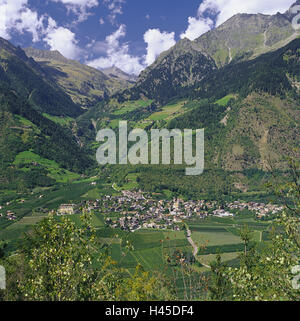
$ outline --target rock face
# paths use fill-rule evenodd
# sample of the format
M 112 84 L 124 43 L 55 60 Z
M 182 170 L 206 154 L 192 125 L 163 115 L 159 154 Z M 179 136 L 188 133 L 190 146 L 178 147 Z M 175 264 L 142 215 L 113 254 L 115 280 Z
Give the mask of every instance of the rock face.
M 74 102 L 84 108 L 88 108 L 94 105 L 105 97 L 121 89 L 124 89 L 132 85 L 132 81 L 127 80 L 124 73 L 121 78 L 116 72 L 112 75 L 82 64 L 76 61 L 65 58 L 60 52 L 56 51 L 39 50 L 32 48 L 26 48 L 24 50 L 28 56 L 33 58 L 37 62 L 48 72 L 49 76 L 53 77 L 58 85 L 69 95 Z M 121 70 L 118 74 L 122 74 Z
M 118 68 L 114 66 L 113 67 L 100 70 L 104 73 L 104 74 L 112 78 L 117 78 L 115 79 L 123 80 L 127 82 L 133 83 L 137 80 L 137 76 L 128 74 Z
M 205 52 L 213 58 L 219 68 L 229 63 L 244 60 L 250 59 L 260 54 L 282 47 L 295 38 L 297 34 L 293 28 L 286 14 L 278 14 L 274 15 L 252 14 L 237 14 L 217 28 L 203 35 L 194 41 L 204 53 Z

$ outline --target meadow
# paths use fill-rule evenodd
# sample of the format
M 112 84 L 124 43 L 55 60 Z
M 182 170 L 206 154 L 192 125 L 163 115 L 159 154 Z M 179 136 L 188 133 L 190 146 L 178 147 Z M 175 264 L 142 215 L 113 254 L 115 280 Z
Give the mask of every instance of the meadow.
M 60 167 L 56 162 L 42 157 L 30 151 L 26 151 L 18 154 L 15 159 L 13 163 L 14 165 L 18 166 L 21 170 L 26 171 L 30 171 L 32 165 L 36 166 L 40 166 L 48 172 L 48 176 L 52 178 L 57 182 L 61 183 L 65 183 L 73 181 L 81 177 L 80 175 L 67 170 Z

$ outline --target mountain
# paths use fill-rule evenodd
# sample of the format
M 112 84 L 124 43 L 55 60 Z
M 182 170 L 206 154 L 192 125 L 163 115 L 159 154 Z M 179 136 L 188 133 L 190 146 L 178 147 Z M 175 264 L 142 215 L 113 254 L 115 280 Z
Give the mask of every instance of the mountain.
M 76 173 L 81 173 L 91 166 L 92 162 L 85 151 L 79 147 L 78 143 L 72 133 L 67 127 L 63 127 L 44 116 L 41 113 L 31 106 L 26 97 L 20 96 L 14 89 L 2 83 L 0 87 L 0 174 L 1 190 L 20 190 L 37 186 L 49 186 L 59 182 L 66 182 L 80 176 Z
M 209 72 L 198 73 L 199 79 L 184 87 L 171 87 L 164 77 L 158 83 L 148 74 L 147 81 L 141 82 L 141 77 L 134 88 L 137 101 L 128 101 L 128 91 L 123 96 L 119 94 L 119 106 L 114 98 L 80 117 L 85 120 L 85 126 L 97 128 L 108 127 L 115 128 L 118 120 L 125 120 L 129 121 L 131 128 L 145 128 L 149 130 L 155 128 L 183 129 L 188 128 L 194 129 L 205 128 L 205 137 L 206 169 L 211 169 L 229 171 L 267 170 L 271 165 L 278 169 L 286 169 L 286 161 L 283 157 L 292 155 L 294 148 L 300 148 L 300 39 L 295 39 L 284 47 L 268 52 L 250 60 L 238 61 L 219 68 L 205 55 L 200 54 L 196 57 L 202 57 L 203 63 L 199 65 L 202 69 L 210 68 Z M 150 92 L 149 88 L 156 92 L 161 99 L 155 108 L 146 108 L 142 105 L 138 107 L 138 101 L 148 102 L 138 98 Z M 176 62 L 175 54 L 179 51 L 173 48 L 160 57 L 154 64 L 161 67 L 164 60 L 164 64 Z M 190 60 L 186 59 L 186 71 L 190 66 Z M 148 69 L 148 73 L 154 75 L 154 69 Z M 177 79 L 185 77 L 185 74 L 178 74 Z M 93 126 L 89 125 L 87 117 L 93 122 Z M 156 105 L 150 100 L 149 106 Z M 178 73 L 173 73 L 170 78 L 174 77 Z M 184 68 L 179 64 L 175 64 L 179 68 Z M 167 70 L 160 69 L 161 74 Z M 191 41 L 186 43 L 194 45 Z M 181 45 L 187 41 L 183 40 Z
M 102 72 L 108 76 L 112 78 L 116 78 L 120 80 L 124 80 L 124 81 L 133 83 L 137 80 L 137 76 L 128 74 L 123 71 L 120 69 L 114 66 L 110 68 L 108 68 L 102 69 Z
M 194 86 L 193 90 L 186 92 L 186 98 L 198 100 L 207 100 L 213 102 L 220 100 L 226 102 L 216 109 L 209 103 L 194 109 L 172 121 L 169 125 L 172 128 L 197 128 L 206 127 L 207 131 L 208 147 L 211 151 L 211 160 L 220 167 L 226 170 L 243 170 L 253 168 L 268 169 L 270 159 L 276 168 L 284 168 L 285 161 L 282 156 L 291 155 L 294 148 L 299 148 L 300 122 L 300 39 L 296 39 L 284 47 L 251 60 L 228 65 L 211 73 Z M 232 98 L 232 102 L 227 99 L 223 97 Z M 210 113 L 213 109 L 213 119 Z
M 110 72 L 104 72 L 72 60 L 66 58 L 57 51 L 40 50 L 32 48 L 25 48 L 24 50 L 28 57 L 32 57 L 36 62 L 40 64 L 45 71 L 51 76 L 60 87 L 63 90 L 70 96 L 73 102 L 85 108 L 91 107 L 108 95 L 114 93 L 119 90 L 129 87 L 132 83 L 132 79 L 124 73 L 120 71 L 113 70 Z
M 204 34 L 194 41 L 184 39 L 180 41 L 168 51 L 162 53 L 154 63 L 141 73 L 135 86 L 125 94 L 137 99 L 141 93 L 151 99 L 156 99 L 162 102 L 166 101 L 182 88 L 195 84 L 206 75 L 217 68 L 221 68 L 229 64 L 250 60 L 262 54 L 279 49 L 298 37 L 300 32 L 293 29 L 291 22 L 291 13 L 288 11 L 283 14 L 278 13 L 274 15 L 252 14 L 237 14 L 218 27 Z
M 80 142 L 77 136 L 75 118 L 82 113 L 82 109 L 55 83 L 55 79 L 39 64 L 27 56 L 21 48 L 13 46 L 10 42 L 0 38 L 0 165 L 0 180 L 1 190 L 12 190 L 30 188 L 37 186 L 45 187 L 60 182 L 66 182 L 80 176 L 77 173 L 81 173 L 91 166 L 93 162 L 84 149 L 80 147 Z M 58 52 L 57 59 L 62 59 Z
M 2 38 L 0 38 L 0 84 L 8 85 L 11 88 L 19 95 L 28 101 L 35 109 L 47 114 L 59 116 L 66 116 L 75 117 L 80 115 L 81 111 L 80 107 L 74 103 L 66 93 L 56 84 L 54 79 L 37 63 L 32 58 L 28 58 L 23 50 L 14 46 L 9 42 Z
M 186 39 L 185 39 L 178 42 L 175 47 L 174 47 L 160 55 L 156 61 L 149 67 L 144 70 L 140 75 L 134 87 L 126 91 L 132 98 L 137 99 L 142 96 L 144 96 L 161 102 L 165 102 L 170 98 L 176 96 L 179 88 L 190 86 L 203 79 L 204 76 L 217 68 L 216 64 L 212 58 L 206 54 L 200 51 L 198 47 L 192 42 Z
M 198 48 L 213 58 L 218 67 L 221 67 L 235 61 L 247 60 L 269 51 L 277 49 L 285 45 L 300 35 L 293 28 L 286 14 L 277 13 L 276 15 L 250 14 L 238 14 L 234 16 L 217 28 L 206 33 L 194 41 Z

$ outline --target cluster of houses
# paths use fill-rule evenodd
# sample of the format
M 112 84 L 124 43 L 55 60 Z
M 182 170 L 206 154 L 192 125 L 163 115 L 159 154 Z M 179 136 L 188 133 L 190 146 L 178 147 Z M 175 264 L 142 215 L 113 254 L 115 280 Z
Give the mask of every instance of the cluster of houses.
M 81 206 L 90 212 L 98 212 L 106 215 L 106 224 L 111 227 L 116 228 L 120 228 L 124 230 L 133 231 L 140 229 L 165 229 L 180 230 L 183 225 L 183 221 L 189 219 L 194 216 L 201 218 L 205 218 L 209 215 L 208 211 L 213 209 L 217 206 L 217 202 L 193 201 L 186 202 L 181 199 L 174 199 L 170 201 L 153 199 L 150 195 L 146 195 L 141 191 L 123 191 L 121 196 L 105 196 L 101 199 L 90 201 L 86 201 L 79 204 L 62 204 L 58 210 L 56 215 L 67 215 L 76 214 Z
M 262 219 L 260 218 L 266 217 L 272 215 L 276 215 L 276 214 L 281 212 L 284 208 L 284 207 L 279 205 L 268 203 L 270 204 L 251 202 L 245 202 L 235 201 L 235 202 L 227 204 L 227 208 L 234 210 L 234 209 L 241 210 L 246 210 L 244 209 L 251 211 L 255 213 L 257 218 Z
M 276 214 L 283 210 L 283 206 L 261 203 L 237 201 L 228 203 L 221 207 L 216 201 L 206 201 L 202 200 L 196 201 L 185 201 L 181 199 L 165 200 L 158 200 L 154 198 L 149 194 L 144 193 L 141 191 L 123 191 L 121 196 L 105 196 L 101 199 L 84 201 L 79 204 L 62 204 L 55 213 L 58 215 L 71 215 L 80 213 L 82 208 L 90 212 L 100 213 L 104 215 L 107 226 L 115 228 L 120 228 L 124 230 L 133 231 L 140 229 L 165 229 L 180 230 L 184 225 L 184 221 L 193 218 L 199 218 L 203 219 L 209 216 L 214 216 L 222 218 L 232 217 L 237 213 L 244 210 L 252 211 L 259 219 Z M 17 220 L 16 215 L 11 211 L 7 211 L 6 215 L 0 212 L 0 217 L 10 220 Z M 0 206 L 0 210 L 2 210 L 3 206 Z
M 11 221 L 15 221 L 17 218 L 14 212 L 13 212 L 9 210 L 5 213 L 7 214 L 5 215 L 2 213 L 0 213 L 0 218 L 6 218 L 6 219 Z M 1 205 L 0 207 L 0 211 L 2 209 Z
M 101 199 L 95 200 L 85 201 L 80 204 L 62 204 L 58 210 L 56 215 L 69 215 L 78 213 L 80 207 L 85 209 L 90 212 L 96 212 L 101 213 L 107 218 L 105 219 L 107 226 L 114 228 L 119 228 L 129 231 L 135 231 L 139 229 L 165 229 L 180 230 L 184 225 L 184 221 L 193 218 L 205 218 L 209 216 L 213 216 L 223 218 L 230 217 L 234 217 L 236 213 L 245 210 L 252 211 L 259 218 L 277 213 L 283 210 L 283 206 L 271 204 L 248 202 L 242 202 L 238 201 L 226 204 L 222 207 L 215 201 L 206 201 L 202 200 L 196 201 L 185 201 L 181 199 L 165 200 L 156 200 L 150 195 L 146 194 L 141 191 L 123 191 L 121 196 L 105 196 Z

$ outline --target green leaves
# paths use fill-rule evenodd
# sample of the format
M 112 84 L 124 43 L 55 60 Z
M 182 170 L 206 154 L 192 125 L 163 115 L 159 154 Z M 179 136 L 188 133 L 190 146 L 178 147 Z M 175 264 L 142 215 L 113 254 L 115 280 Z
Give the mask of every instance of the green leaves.
M 299 218 L 298 214 L 300 209 L 299 202 L 300 198 L 298 181 L 299 173 L 299 165 L 295 161 L 291 161 L 291 182 L 281 186 L 277 186 L 277 191 L 286 202 L 286 209 L 279 218 L 275 221 L 272 233 L 271 242 L 263 249 L 254 248 L 247 252 L 247 245 L 251 239 L 249 230 L 246 226 L 242 229 L 240 234 L 245 244 L 245 252 L 241 257 L 241 263 L 239 268 L 229 268 L 225 271 L 224 276 L 229 281 L 233 300 L 243 301 L 256 300 L 254 301 L 271 300 L 300 300 L 300 291 L 295 289 L 292 282 L 294 276 L 292 272 L 294 267 L 298 265 L 300 257 L 299 227 Z
M 9 276 L 8 287 L 5 299 L 13 300 L 48 301 L 76 301 L 99 300 L 103 301 L 126 300 L 146 300 L 165 299 L 171 297 L 169 289 L 165 284 L 165 280 L 157 276 L 155 277 L 138 266 L 134 274 L 130 275 L 127 270 L 121 269 L 106 252 L 100 252 L 94 230 L 91 223 L 92 215 L 85 212 L 81 215 L 82 225 L 78 227 L 66 217 L 59 218 L 51 216 L 47 218 L 36 226 L 31 234 L 27 235 L 17 256 L 8 259 L 5 263 Z

